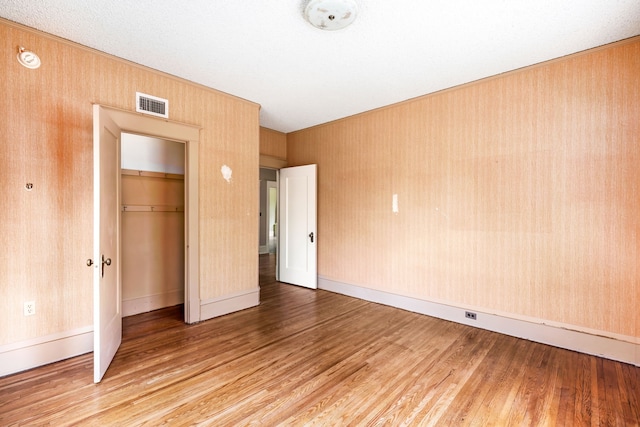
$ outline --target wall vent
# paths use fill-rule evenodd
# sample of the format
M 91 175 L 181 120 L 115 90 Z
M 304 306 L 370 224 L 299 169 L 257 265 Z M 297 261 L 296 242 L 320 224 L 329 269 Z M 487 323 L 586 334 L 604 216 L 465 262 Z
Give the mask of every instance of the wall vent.
M 150 95 L 138 92 L 136 92 L 136 111 L 139 112 L 156 116 L 166 118 L 168 118 L 168 100 Z

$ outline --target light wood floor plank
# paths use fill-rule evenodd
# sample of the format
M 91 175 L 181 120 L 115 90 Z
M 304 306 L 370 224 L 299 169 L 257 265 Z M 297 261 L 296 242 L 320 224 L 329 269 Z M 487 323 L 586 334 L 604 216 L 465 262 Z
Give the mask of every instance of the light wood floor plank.
M 621 363 L 551 347 L 323 291 L 316 291 L 275 282 L 273 256 L 260 256 L 261 305 L 194 325 L 184 325 L 182 307 L 173 307 L 126 318 L 123 323 L 123 343 L 101 384 L 92 383 L 92 354 L 85 355 L 0 379 L 0 425 L 76 425 L 117 426 L 198 425 L 226 426 L 247 425 L 365 426 L 392 425 L 446 426 L 597 425 L 640 425 L 640 368 Z

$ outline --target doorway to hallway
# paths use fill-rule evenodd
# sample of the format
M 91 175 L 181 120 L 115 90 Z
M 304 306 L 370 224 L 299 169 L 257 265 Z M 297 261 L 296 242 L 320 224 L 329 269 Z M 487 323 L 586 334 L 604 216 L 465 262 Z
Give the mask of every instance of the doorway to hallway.
M 277 188 L 278 170 L 267 168 L 260 168 L 260 207 L 259 222 L 260 220 L 259 243 L 259 254 L 266 254 L 268 253 L 277 254 L 278 223 L 277 225 L 277 201 L 278 195 Z

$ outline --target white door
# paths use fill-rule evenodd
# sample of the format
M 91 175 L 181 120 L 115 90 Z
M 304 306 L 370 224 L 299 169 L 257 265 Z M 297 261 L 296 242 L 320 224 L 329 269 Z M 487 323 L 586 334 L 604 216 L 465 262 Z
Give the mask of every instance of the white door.
M 279 220 L 278 224 L 279 238 L 279 261 L 279 281 L 317 289 L 317 241 L 316 216 L 316 165 L 301 166 L 280 169 L 279 180 Z
M 94 304 L 94 382 L 100 382 L 120 345 L 122 338 L 121 292 L 119 260 L 119 205 L 120 141 L 121 131 L 106 111 L 95 104 L 93 109 L 94 129 L 94 229 L 94 275 L 93 282 Z

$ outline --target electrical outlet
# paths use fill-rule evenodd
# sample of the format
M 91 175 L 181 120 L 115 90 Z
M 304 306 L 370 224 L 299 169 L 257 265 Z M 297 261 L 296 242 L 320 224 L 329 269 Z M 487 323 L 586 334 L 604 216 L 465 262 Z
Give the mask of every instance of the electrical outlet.
M 26 316 L 30 316 L 35 314 L 35 301 L 29 301 L 24 303 L 24 315 Z
M 465 312 L 465 316 L 467 319 L 476 320 L 477 318 L 477 317 L 476 313 L 467 311 Z

